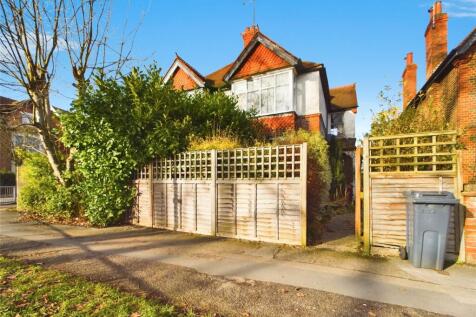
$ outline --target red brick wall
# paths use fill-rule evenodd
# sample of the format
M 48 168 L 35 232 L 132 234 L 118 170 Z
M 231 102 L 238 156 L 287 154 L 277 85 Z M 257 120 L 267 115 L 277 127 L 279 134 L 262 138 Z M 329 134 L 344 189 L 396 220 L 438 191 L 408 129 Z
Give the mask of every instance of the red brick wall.
M 291 112 L 272 116 L 259 117 L 258 120 L 262 123 L 264 130 L 263 132 L 266 136 L 271 137 L 277 136 L 289 130 L 293 130 L 302 129 L 314 132 L 321 132 L 321 114 L 313 114 L 301 116 L 297 116 L 295 112 Z
M 185 90 L 191 90 L 197 88 L 197 85 L 195 81 L 191 78 L 180 68 L 178 68 L 174 74 L 173 77 L 173 87 L 178 90 L 182 89 Z
M 297 115 L 293 112 L 272 116 L 259 117 L 258 119 L 262 124 L 264 129 L 263 134 L 269 137 L 276 136 L 285 132 L 288 130 L 295 130 L 297 126 Z
M 463 184 L 464 182 L 467 191 L 476 191 L 476 46 L 474 46 L 464 59 L 458 62 L 457 66 L 459 75 L 457 84 L 458 86 L 458 99 L 456 115 L 456 125 L 461 133 L 460 141 L 464 144 L 465 148 L 462 153 Z
M 465 246 L 466 262 L 469 263 L 476 264 L 476 192 L 471 193 L 466 193 L 463 197 L 463 203 L 466 209 L 465 230 Z
M 0 127 L 0 170 L 8 170 L 8 172 L 11 168 L 11 161 L 12 157 L 11 148 L 11 134 L 9 131 L 2 127 Z
M 428 122 L 436 116 L 438 120 L 447 125 L 447 129 L 457 129 L 460 134 L 460 142 L 465 146 L 462 150 L 462 177 L 465 191 L 476 191 L 476 47 L 473 47 L 471 51 L 463 58 L 456 63 L 453 68 L 441 81 L 433 83 L 427 91 L 425 97 L 418 105 L 418 110 L 417 115 L 427 119 Z
M 248 56 L 248 58 L 241 67 L 237 71 L 233 78 L 237 78 L 246 77 L 251 75 L 265 72 L 270 70 L 282 68 L 289 66 L 287 62 L 262 44 L 258 44 L 258 46 L 254 48 L 253 52 Z
M 320 132 L 321 124 L 321 114 L 312 114 L 308 115 L 300 116 L 298 118 L 298 128 L 304 129 L 307 130 L 314 132 Z

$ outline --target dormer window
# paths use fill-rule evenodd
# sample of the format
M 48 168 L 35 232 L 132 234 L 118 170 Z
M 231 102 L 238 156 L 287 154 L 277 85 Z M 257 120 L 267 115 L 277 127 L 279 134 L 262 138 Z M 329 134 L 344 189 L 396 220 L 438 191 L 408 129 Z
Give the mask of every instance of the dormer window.
M 240 108 L 248 110 L 255 109 L 259 115 L 267 115 L 285 112 L 293 110 L 293 92 L 292 88 L 293 82 L 293 71 L 288 69 L 288 70 L 276 72 L 269 74 L 254 76 L 246 80 L 240 80 L 233 83 L 232 88 L 233 93 L 237 96 Z

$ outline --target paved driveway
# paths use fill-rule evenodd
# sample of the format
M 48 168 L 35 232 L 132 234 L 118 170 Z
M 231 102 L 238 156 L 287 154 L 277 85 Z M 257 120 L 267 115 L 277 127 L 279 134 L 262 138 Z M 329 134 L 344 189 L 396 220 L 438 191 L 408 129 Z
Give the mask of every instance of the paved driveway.
M 319 249 L 306 249 L 199 236 L 130 226 L 100 229 L 18 222 L 16 213 L 0 211 L 0 253 L 17 257 L 117 285 L 126 289 L 158 296 L 172 303 L 227 315 L 242 316 L 248 314 L 261 316 L 292 315 L 308 316 L 323 315 L 349 316 L 370 314 L 387 315 L 403 314 L 420 316 L 429 314 L 415 308 L 437 313 L 462 316 L 473 316 L 476 309 L 476 268 L 456 265 L 441 273 L 429 270 L 419 270 L 398 259 L 370 259 L 347 253 L 340 253 Z

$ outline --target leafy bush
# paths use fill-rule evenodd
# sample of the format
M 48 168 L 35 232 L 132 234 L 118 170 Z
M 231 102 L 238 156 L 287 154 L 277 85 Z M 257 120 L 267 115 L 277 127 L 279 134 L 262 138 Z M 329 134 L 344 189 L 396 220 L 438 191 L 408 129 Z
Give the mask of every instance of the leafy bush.
M 426 107 L 408 108 L 403 111 L 400 103 L 401 101 L 399 97 L 391 96 L 391 88 L 387 86 L 379 93 L 381 110 L 374 114 L 372 118 L 370 136 L 379 136 L 436 131 L 442 131 L 451 128 L 445 118 L 446 117 L 441 108 L 435 107 L 430 102 Z
M 82 176 L 78 186 L 85 203 L 85 214 L 93 224 L 103 226 L 118 222 L 131 205 L 134 197 L 134 189 L 132 185 L 132 173 L 156 157 L 166 157 L 186 149 L 190 138 L 205 138 L 223 131 L 240 140 L 246 141 L 254 136 L 252 113 L 238 109 L 235 99 L 228 97 L 223 93 L 198 92 L 194 94 L 175 90 L 170 84 L 165 84 L 158 68 L 152 66 L 143 71 L 136 69 L 119 79 L 96 76 L 94 85 L 87 86 L 85 91 L 80 92 L 79 97 L 73 104 L 72 110 L 61 117 L 64 128 L 63 142 L 69 147 L 74 149 L 75 166 Z
M 15 186 L 16 182 L 16 174 L 8 171 L 4 171 L 0 170 L 0 186 Z
M 46 157 L 39 153 L 34 153 L 20 150 L 16 152 L 20 162 L 19 183 L 21 184 L 19 196 L 18 209 L 29 212 L 45 218 L 70 218 L 77 209 L 75 206 L 77 199 L 73 188 L 67 188 L 58 184 Z
M 202 138 L 192 138 L 189 143 L 188 150 L 191 151 L 202 151 L 215 149 L 220 150 L 235 149 L 243 146 L 236 137 L 230 137 L 223 135 L 219 135 L 217 136 L 213 136 Z
M 297 131 L 288 131 L 281 136 L 275 139 L 274 143 L 278 145 L 281 144 L 301 144 L 306 142 L 308 145 L 308 153 L 309 159 L 316 163 L 315 170 L 321 181 L 322 190 L 320 190 L 322 199 L 327 199 L 332 176 L 329 161 L 329 146 L 325 138 L 318 132 L 312 132 L 301 129 Z
M 248 111 L 241 110 L 237 105 L 237 101 L 235 97 L 227 95 L 220 91 L 216 92 L 201 91 L 192 95 L 190 100 L 191 104 L 188 115 L 191 120 L 191 135 L 199 138 L 218 137 L 227 137 L 241 143 L 243 145 L 249 145 L 253 143 L 258 136 L 261 127 L 259 122 L 255 118 L 256 112 L 252 110 Z

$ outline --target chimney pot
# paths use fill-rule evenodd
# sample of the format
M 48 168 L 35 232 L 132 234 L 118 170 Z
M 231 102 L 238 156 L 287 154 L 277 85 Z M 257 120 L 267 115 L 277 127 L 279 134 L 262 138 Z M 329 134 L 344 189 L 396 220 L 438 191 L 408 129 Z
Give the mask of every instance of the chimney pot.
M 408 52 L 410 53 L 407 53 L 405 60 L 406 58 L 406 65 L 410 65 L 413 64 L 413 52 Z
M 436 1 L 430 10 L 430 20 L 425 33 L 426 55 L 426 78 L 428 79 L 441 62 L 447 57 L 447 35 L 448 31 L 447 24 L 448 18 L 447 14 L 443 12 L 441 1 Z
M 409 52 L 406 56 L 406 66 L 404 71 L 402 75 L 403 91 L 402 96 L 403 94 L 403 109 L 405 109 L 410 101 L 414 98 L 416 94 L 417 76 L 417 65 L 413 61 L 413 52 Z
M 255 34 L 259 33 L 259 29 L 258 25 L 254 25 L 252 26 L 246 27 L 244 32 L 242 34 L 243 41 L 244 43 L 244 47 L 246 47 L 255 35 Z
M 436 1 L 434 4 L 434 10 L 435 15 L 438 14 L 442 13 L 442 2 L 440 1 Z

